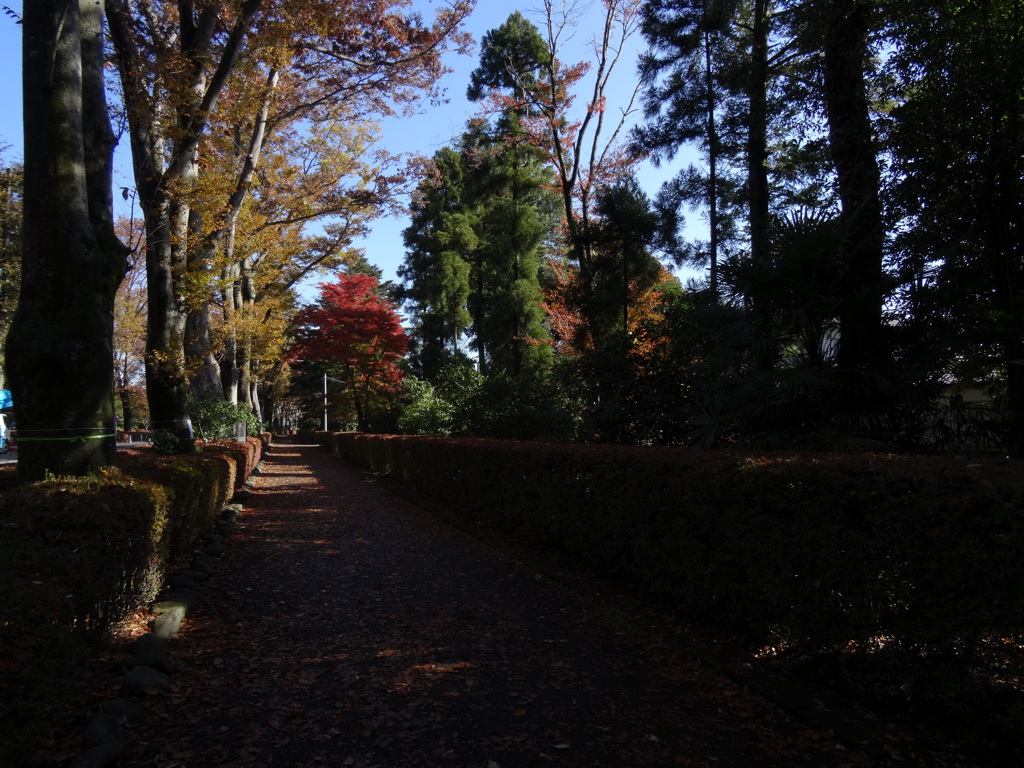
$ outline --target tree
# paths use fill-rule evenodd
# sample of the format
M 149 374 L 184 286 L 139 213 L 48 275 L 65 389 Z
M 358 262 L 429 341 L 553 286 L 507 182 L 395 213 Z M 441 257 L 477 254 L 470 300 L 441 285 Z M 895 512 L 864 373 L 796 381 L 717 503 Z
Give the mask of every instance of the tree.
M 1000 378 L 1009 415 L 1006 448 L 1016 456 L 1024 455 L 1024 233 L 1020 206 L 1024 195 L 1024 115 L 1024 4 L 1018 0 L 965 4 L 904 1 L 891 5 L 888 30 L 893 47 L 887 70 L 891 110 L 883 134 L 890 153 L 893 183 L 889 197 L 896 262 L 901 265 L 911 312 L 919 316 L 920 340 L 935 339 L 935 352 L 942 354 L 949 368 L 966 368 L 981 378 Z M 936 339 L 932 329 L 937 326 L 945 331 Z M 963 339 L 975 342 L 965 349 Z
M 878 368 L 885 361 L 886 353 L 881 335 L 885 280 L 883 274 L 884 229 L 880 193 L 880 174 L 867 95 L 866 76 L 871 4 L 862 0 L 831 0 L 828 7 L 823 46 L 824 60 L 824 99 L 829 129 L 829 145 L 836 172 L 836 183 L 841 205 L 840 221 L 843 241 L 847 244 L 841 285 L 840 334 L 837 362 L 840 369 L 847 372 Z
M 473 74 L 469 97 L 485 102 L 490 110 L 516 115 L 516 123 L 527 142 L 540 150 L 553 171 L 562 209 L 563 234 L 584 295 L 590 291 L 595 278 L 593 217 L 597 188 L 614 183 L 636 160 L 619 145 L 618 138 L 633 110 L 637 87 L 626 93 L 619 119 L 606 121 L 615 70 L 628 41 L 638 28 L 640 3 L 636 0 L 612 0 L 604 3 L 604 17 L 600 32 L 594 43 L 594 61 L 565 65 L 559 58 L 562 46 L 577 22 L 575 4 L 559 9 L 552 0 L 545 0 L 543 14 L 545 34 L 527 28 L 521 16 L 513 13 L 502 27 L 489 33 L 480 66 Z M 582 109 L 574 108 L 575 90 L 582 90 L 591 71 L 588 98 Z
M 464 138 L 463 160 L 469 197 L 476 202 L 478 213 L 476 232 L 480 243 L 474 251 L 469 301 L 479 349 L 483 351 L 481 373 L 502 372 L 514 377 L 540 374 L 550 363 L 547 331 L 543 324 L 542 295 L 539 279 L 542 253 L 554 227 L 554 201 L 550 192 L 551 176 L 535 150 L 522 144 L 511 115 L 502 117 L 507 126 L 493 134 L 486 123 L 473 123 Z
M 476 232 L 477 216 L 472 199 L 465 191 L 463 158 L 454 148 L 446 147 L 435 153 L 433 160 L 434 174 L 420 183 L 411 203 L 412 221 L 402 234 L 407 253 L 398 273 L 403 282 L 402 297 L 409 309 L 417 344 L 412 357 L 416 371 L 427 380 L 433 380 L 449 363 L 462 358 L 461 341 L 474 321 L 469 309 L 472 253 L 480 242 Z
M 115 393 L 121 404 L 121 418 L 120 427 L 127 431 L 133 430 L 137 414 L 145 409 L 145 389 L 144 372 L 147 301 L 145 286 L 144 229 L 141 221 L 129 221 L 122 219 L 117 222 L 117 230 L 122 241 L 130 244 L 128 270 L 117 291 L 114 308 L 114 381 Z
M 648 155 L 658 164 L 672 160 L 683 145 L 697 143 L 706 161 L 706 171 L 692 164 L 678 173 L 673 181 L 665 185 L 659 196 L 668 248 L 679 260 L 708 265 L 711 296 L 719 296 L 719 268 L 724 244 L 736 237 L 735 227 L 729 227 L 725 201 L 736 198 L 726 191 L 738 185 L 728 183 L 726 162 L 721 162 L 727 147 L 722 127 L 727 100 L 736 96 L 730 90 L 725 71 L 729 26 L 736 4 L 734 0 L 698 0 L 694 2 L 659 0 L 644 5 L 641 30 L 649 49 L 641 55 L 639 68 L 642 86 L 645 123 L 633 128 L 634 153 Z M 706 208 L 709 240 L 688 249 L 675 242 L 681 225 L 677 212 L 685 205 Z
M 146 217 L 150 306 L 147 365 L 150 402 L 156 425 L 187 434 L 185 343 L 200 357 L 192 387 L 211 390 L 219 386 L 209 335 L 210 280 L 217 274 L 210 259 L 227 237 L 248 193 L 260 156 L 274 133 L 300 121 L 315 124 L 335 119 L 362 120 L 369 114 L 387 114 L 428 94 L 442 71 L 438 58 L 458 36 L 456 29 L 472 5 L 462 0 L 440 11 L 429 28 L 399 0 L 382 3 L 360 0 L 341 13 L 329 0 L 228 0 L 200 4 L 185 2 L 135 5 L 124 0 L 111 0 L 109 15 L 124 99 L 140 200 Z M 227 196 L 211 208 L 197 207 L 195 197 L 204 177 L 204 145 L 217 130 L 227 130 L 247 152 L 238 155 L 236 182 L 225 187 Z M 248 97 L 235 99 L 230 117 L 221 110 L 238 86 Z
M 381 295 L 376 277 L 363 274 L 339 274 L 335 282 L 320 284 L 321 296 L 316 305 L 300 312 L 295 321 L 295 340 L 290 350 L 290 358 L 317 365 L 346 384 L 345 395 L 350 401 L 359 429 L 366 429 L 371 411 L 389 397 L 397 395 L 402 373 L 398 363 L 407 350 L 408 340 L 392 303 Z
M 19 475 L 25 480 L 40 480 L 48 473 L 78 475 L 114 462 L 115 442 L 112 363 L 113 309 L 116 289 L 125 271 L 126 250 L 114 234 L 111 191 L 111 169 L 114 141 L 108 118 L 103 70 L 103 3 L 92 0 L 42 0 L 25 4 L 23 22 L 23 77 L 25 166 L 22 289 L 7 341 L 7 364 L 20 434 Z
M 209 319 L 210 339 L 215 350 L 225 397 L 232 403 L 244 403 L 259 415 L 260 363 L 277 359 L 292 312 L 294 286 L 314 274 L 356 265 L 362 255 L 350 245 L 391 196 L 398 185 L 393 178 L 384 178 L 367 157 L 380 161 L 369 149 L 377 134 L 367 123 L 319 123 L 304 131 L 280 130 L 261 155 L 259 172 L 254 174 L 244 199 L 235 198 L 238 210 L 226 227 L 220 247 L 210 250 L 211 269 L 220 276 L 207 292 L 209 307 L 219 306 L 220 312 Z M 218 200 L 237 184 L 232 172 L 240 169 L 237 146 L 231 138 L 237 131 L 212 135 L 208 155 L 219 172 L 207 175 L 207 182 L 220 177 L 223 183 L 213 186 L 209 219 L 216 219 Z M 307 224 L 329 218 L 317 235 L 307 234 Z
M 550 358 L 542 307 L 543 298 L 539 281 L 542 252 L 553 228 L 554 201 L 548 188 L 551 178 L 536 151 L 515 141 L 514 119 L 506 115 L 497 130 L 485 121 L 471 121 L 458 149 L 444 148 L 435 155 L 436 177 L 423 181 L 413 205 L 413 222 L 404 232 L 407 256 L 400 273 L 405 283 L 404 294 L 412 312 L 420 345 L 415 355 L 422 373 L 430 380 L 449 362 L 459 362 L 461 337 L 471 335 L 477 354 L 477 368 L 482 374 L 505 373 L 513 377 L 538 373 L 546 367 Z
M 8 164 L 0 158 L 0 353 L 5 345 L 8 332 L 19 299 L 21 276 L 23 173 L 21 164 Z M 5 366 L 0 356 L 0 388 L 5 388 Z
M 147 389 L 153 427 L 173 433 L 186 446 L 191 446 L 192 432 L 188 417 L 184 349 L 188 311 L 186 285 L 191 207 L 185 193 L 199 175 L 198 149 L 263 0 L 247 0 L 240 4 L 212 3 L 199 6 L 192 2 L 136 6 L 124 0 L 110 0 L 107 11 L 118 67 L 132 153 L 136 188 L 146 223 L 147 275 L 149 301 L 146 366 Z
M 632 133 L 636 152 L 650 152 L 656 161 L 671 160 L 686 145 L 700 150 L 707 168 L 694 165 L 683 169 L 658 194 L 669 242 L 682 259 L 708 264 L 712 296 L 719 296 L 720 265 L 742 253 L 761 265 L 767 264 L 773 220 L 801 208 L 831 207 L 831 195 L 821 193 L 824 138 L 820 106 L 822 89 L 816 63 L 821 46 L 813 4 L 766 2 L 762 0 L 656 0 L 645 5 L 642 30 L 649 47 L 640 59 L 646 121 Z M 706 212 L 710 241 L 676 244 L 671 240 L 679 225 L 678 210 L 685 204 Z

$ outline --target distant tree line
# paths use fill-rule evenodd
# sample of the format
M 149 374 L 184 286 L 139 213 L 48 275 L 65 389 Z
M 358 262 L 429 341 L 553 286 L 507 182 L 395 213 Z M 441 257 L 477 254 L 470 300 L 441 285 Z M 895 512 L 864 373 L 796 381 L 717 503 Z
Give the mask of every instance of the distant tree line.
M 1024 138 L 1020 132 L 1024 84 L 1024 3 L 1011 0 L 973 4 L 836 0 L 820 3 L 729 0 L 607 2 L 608 21 L 590 67 L 560 62 L 558 9 L 546 2 L 540 30 L 518 12 L 486 35 L 467 95 L 485 106 L 485 117 L 470 123 L 460 141 L 434 155 L 434 175 L 421 183 L 406 236 L 403 294 L 414 336 L 403 428 L 414 431 L 831 450 L 1024 451 Z M 638 68 L 643 121 L 624 138 L 613 125 L 605 78 L 623 37 L 638 28 L 647 44 Z M 646 157 L 666 165 L 683 156 L 695 157 L 650 199 L 635 181 L 635 163 Z M 706 278 L 681 287 L 661 263 L 704 267 Z M 964 392 L 984 394 L 976 406 Z M 574 92 L 588 103 L 572 107 Z
M 25 160 L 5 170 L 0 322 L 7 325 L 5 370 L 15 397 L 24 478 L 80 473 L 113 461 L 114 391 L 130 407 L 143 368 L 150 420 L 190 450 L 190 402 L 227 402 L 268 421 L 265 404 L 300 396 L 325 376 L 364 387 L 337 420 L 367 429 L 622 442 L 852 450 L 1000 451 L 1024 455 L 1024 185 L 1022 0 L 969 3 L 731 0 L 609 0 L 599 5 L 590 61 L 566 59 L 582 13 L 576 4 L 545 0 L 532 21 L 518 12 L 484 36 L 466 94 L 481 110 L 457 140 L 430 159 L 406 164 L 375 151 L 375 117 L 406 111 L 437 90 L 444 52 L 468 49 L 460 26 L 474 4 L 466 0 L 443 7 L 429 23 L 399 3 L 356 2 L 342 15 L 329 0 L 222 0 L 199 3 L 37 0 L 24 8 Z M 364 324 L 370 339 L 337 333 L 352 349 L 312 344 L 304 319 L 352 317 L 358 303 L 394 309 L 402 301 L 411 339 L 403 370 L 354 362 L 369 349 L 405 349 L 391 317 Z M 413 194 L 399 286 L 350 278 L 378 273 L 352 241 L 410 190 Z M 140 205 L 143 236 L 113 221 L 111 120 L 124 127 L 133 154 L 134 188 L 121 191 Z M 298 314 L 294 286 L 309 276 L 341 271 L 314 309 Z M 660 190 L 643 190 L 635 171 L 645 157 L 678 171 Z M 139 324 L 145 307 L 145 344 L 113 335 L 113 322 Z M 129 268 L 145 262 L 145 293 L 134 280 L 119 308 L 117 290 Z M 682 285 L 672 267 L 703 269 L 704 278 Z M 628 72 L 631 44 L 644 39 L 638 72 Z M 9 258 L 17 238 L 24 244 L 21 268 Z M 351 372 L 387 370 L 379 383 Z M 389 343 L 376 345 L 375 329 L 388 329 Z M 10 285 L 22 283 L 16 312 Z

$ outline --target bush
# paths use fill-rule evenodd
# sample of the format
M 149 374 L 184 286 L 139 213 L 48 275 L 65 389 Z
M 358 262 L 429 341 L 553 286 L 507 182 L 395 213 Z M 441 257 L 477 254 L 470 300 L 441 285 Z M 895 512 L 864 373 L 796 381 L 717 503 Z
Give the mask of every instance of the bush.
M 113 624 L 148 602 L 161 586 L 169 563 L 189 557 L 197 539 L 211 529 L 231 491 L 234 463 L 219 455 L 163 457 L 148 451 L 119 454 L 120 469 L 106 469 L 86 478 L 62 478 L 6 489 L 0 497 L 0 594 L 0 742 L 0 763 L 6 758 L 23 760 L 33 747 L 25 742 L 29 734 L 39 734 L 59 715 L 74 687 L 67 682 Z
M 199 398 L 189 397 L 189 410 L 196 437 L 203 440 L 221 441 L 232 437 L 236 423 L 245 423 L 247 436 L 258 436 L 262 430 L 262 426 L 250 407 L 244 404 L 233 404 L 215 396 Z
M 813 655 L 854 648 L 871 649 L 874 662 L 897 659 L 904 676 L 881 666 L 870 684 L 858 666 L 862 686 L 897 686 L 906 706 L 912 694 L 935 701 L 940 689 L 946 703 L 978 701 L 968 690 L 987 680 L 990 693 L 1024 662 L 1024 558 L 1024 479 L 1015 463 L 970 464 L 942 459 L 890 456 L 756 455 L 700 450 L 561 445 L 503 441 L 346 434 L 332 435 L 332 449 L 356 463 L 391 476 L 422 495 L 462 511 L 467 519 L 497 526 L 531 542 L 559 551 L 602 574 L 622 579 L 673 607 L 678 613 L 746 638 L 752 648 L 788 646 Z

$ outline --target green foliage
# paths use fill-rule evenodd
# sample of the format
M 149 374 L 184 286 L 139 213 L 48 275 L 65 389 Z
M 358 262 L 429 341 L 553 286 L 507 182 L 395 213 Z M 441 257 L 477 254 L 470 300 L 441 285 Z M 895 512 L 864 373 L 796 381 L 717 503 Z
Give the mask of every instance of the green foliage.
M 401 408 L 396 424 L 398 431 L 404 434 L 450 436 L 454 430 L 457 413 L 457 406 L 449 401 L 430 383 L 413 377 L 407 377 L 402 384 L 404 389 Z
M 432 381 L 445 366 L 459 360 L 467 343 L 474 349 L 478 367 L 485 372 L 506 370 L 514 373 L 543 369 L 550 364 L 550 350 L 542 342 L 547 339 L 539 280 L 542 246 L 553 226 L 550 174 L 541 166 L 537 152 L 500 127 L 496 130 L 478 120 L 470 124 L 458 148 L 442 148 L 433 158 L 440 178 L 423 182 L 413 206 L 413 221 L 405 231 L 406 259 L 399 272 L 403 280 L 403 297 L 411 314 L 416 345 L 413 360 L 414 371 Z
M 262 426 L 250 407 L 244 403 L 234 404 L 215 396 L 202 398 L 189 398 L 189 410 L 197 437 L 206 440 L 223 440 L 232 436 L 236 423 L 245 423 L 247 436 L 259 436 Z
M 3 158 L 0 150 L 0 373 L 3 369 L 2 351 L 5 345 L 7 334 L 19 299 L 21 276 L 21 248 L 23 168 L 19 165 L 9 165 Z
M 481 101 L 489 89 L 508 89 L 520 100 L 530 90 L 537 86 L 538 72 L 542 67 L 550 66 L 551 55 L 545 42 L 534 25 L 519 12 L 515 10 L 501 26 L 485 33 L 481 45 L 481 57 L 479 66 L 473 71 L 467 93 L 470 101 Z
M 163 429 L 156 429 L 151 432 L 151 437 L 154 451 L 159 455 L 164 456 L 171 456 L 184 454 L 189 452 L 191 448 L 190 443 L 169 430 Z
M 573 440 L 578 436 L 579 422 L 578 416 L 579 406 L 566 395 L 568 391 L 551 375 L 514 377 L 506 374 L 496 374 L 484 377 L 468 365 L 453 365 L 443 371 L 434 384 L 409 377 L 396 420 L 397 431 L 406 434 L 445 436 L 494 437 L 517 439 Z

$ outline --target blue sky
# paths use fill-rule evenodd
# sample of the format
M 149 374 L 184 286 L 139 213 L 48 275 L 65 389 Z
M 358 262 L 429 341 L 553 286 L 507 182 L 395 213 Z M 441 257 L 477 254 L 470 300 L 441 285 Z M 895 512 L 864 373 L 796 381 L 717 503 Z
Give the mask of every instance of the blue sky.
M 454 71 L 443 80 L 449 102 L 441 107 L 426 107 L 416 117 L 394 118 L 382 121 L 383 145 L 392 151 L 417 153 L 429 156 L 442 147 L 452 143 L 462 132 L 468 118 L 477 112 L 478 106 L 467 101 L 465 93 L 470 73 L 477 65 L 477 56 L 450 56 L 447 62 Z M 8 160 L 20 160 L 22 141 L 20 73 L 20 28 L 7 15 L 0 16 L 0 70 L 9 74 L 0 80 L 0 141 L 11 147 L 4 152 Z M 385 279 L 393 279 L 404 257 L 401 233 L 408 223 L 407 218 L 383 218 L 373 224 L 371 235 L 356 244 L 365 250 L 368 260 L 383 270 Z M 478 0 L 477 7 L 468 20 L 467 29 L 477 41 L 489 30 L 499 26 L 514 9 L 511 5 L 493 0 Z M 573 42 L 578 50 L 574 55 L 568 51 L 563 60 L 587 58 L 585 46 L 592 38 L 603 16 L 600 0 L 592 0 L 591 8 Z M 627 98 L 635 78 L 637 52 L 642 48 L 642 37 L 635 35 L 633 49 L 618 65 L 622 85 L 620 96 Z M 639 171 L 640 183 L 652 198 L 660 185 L 677 167 L 657 169 L 645 164 Z M 125 160 L 115 174 L 115 186 L 132 186 L 126 153 L 118 152 Z M 436 0 L 415 0 L 414 4 L 427 17 L 432 15 Z M 540 26 L 540 19 L 525 7 L 521 12 Z M 609 94 L 609 111 L 617 108 L 613 101 L 616 94 Z

